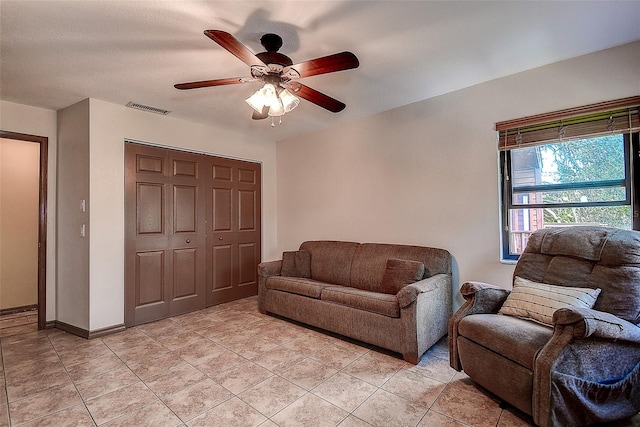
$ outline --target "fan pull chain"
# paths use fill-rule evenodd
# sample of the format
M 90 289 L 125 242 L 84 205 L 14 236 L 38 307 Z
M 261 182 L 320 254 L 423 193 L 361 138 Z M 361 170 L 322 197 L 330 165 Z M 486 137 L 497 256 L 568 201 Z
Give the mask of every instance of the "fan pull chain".
M 270 125 L 272 128 L 275 127 L 274 116 L 271 116 L 271 125 Z M 279 123 L 277 124 L 282 125 L 282 116 L 279 116 Z

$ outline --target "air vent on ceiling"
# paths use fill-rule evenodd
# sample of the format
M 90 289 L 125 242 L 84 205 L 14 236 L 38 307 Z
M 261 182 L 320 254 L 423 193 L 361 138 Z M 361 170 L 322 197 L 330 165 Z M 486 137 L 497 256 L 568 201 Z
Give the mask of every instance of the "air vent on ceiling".
M 128 107 L 140 110 L 154 113 L 159 114 L 166 115 L 170 113 L 170 111 L 154 107 L 141 104 L 132 102 L 131 101 L 126 104 L 127 108 Z

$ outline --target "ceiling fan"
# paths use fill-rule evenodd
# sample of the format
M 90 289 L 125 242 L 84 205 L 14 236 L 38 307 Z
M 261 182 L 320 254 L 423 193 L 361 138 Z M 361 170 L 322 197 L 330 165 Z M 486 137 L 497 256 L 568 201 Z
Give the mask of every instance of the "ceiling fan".
M 264 119 L 268 117 L 280 117 L 297 106 L 300 101 L 298 97 L 302 98 L 335 113 L 342 111 L 346 105 L 335 99 L 297 81 L 296 79 L 356 68 L 360 65 L 357 58 L 352 52 L 343 52 L 294 64 L 288 56 L 278 52 L 283 43 L 281 36 L 271 33 L 263 35 L 260 41 L 266 51 L 254 54 L 230 33 L 218 30 L 205 30 L 204 34 L 245 63 L 250 66 L 250 77 L 235 77 L 175 84 L 174 88 L 183 90 L 260 81 L 265 85 L 245 101 L 254 109 L 252 119 Z

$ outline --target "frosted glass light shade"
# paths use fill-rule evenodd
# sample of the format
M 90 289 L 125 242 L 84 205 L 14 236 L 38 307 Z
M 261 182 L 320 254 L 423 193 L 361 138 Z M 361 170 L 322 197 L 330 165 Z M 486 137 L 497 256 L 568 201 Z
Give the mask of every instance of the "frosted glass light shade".
M 262 113 L 264 105 L 271 107 L 279 102 L 275 86 L 270 83 L 266 83 L 262 88 L 257 91 L 250 97 L 246 99 L 246 102 L 255 110 L 259 113 Z
M 279 96 L 282 102 L 285 112 L 289 112 L 293 110 L 300 103 L 300 99 L 294 95 L 286 89 L 284 89 L 280 92 Z

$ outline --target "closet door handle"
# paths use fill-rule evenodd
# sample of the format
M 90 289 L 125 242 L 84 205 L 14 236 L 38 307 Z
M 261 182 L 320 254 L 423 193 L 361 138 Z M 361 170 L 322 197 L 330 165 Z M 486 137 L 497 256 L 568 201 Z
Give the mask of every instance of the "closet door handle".
M 190 243 L 190 239 L 188 239 L 187 238 L 186 243 Z

